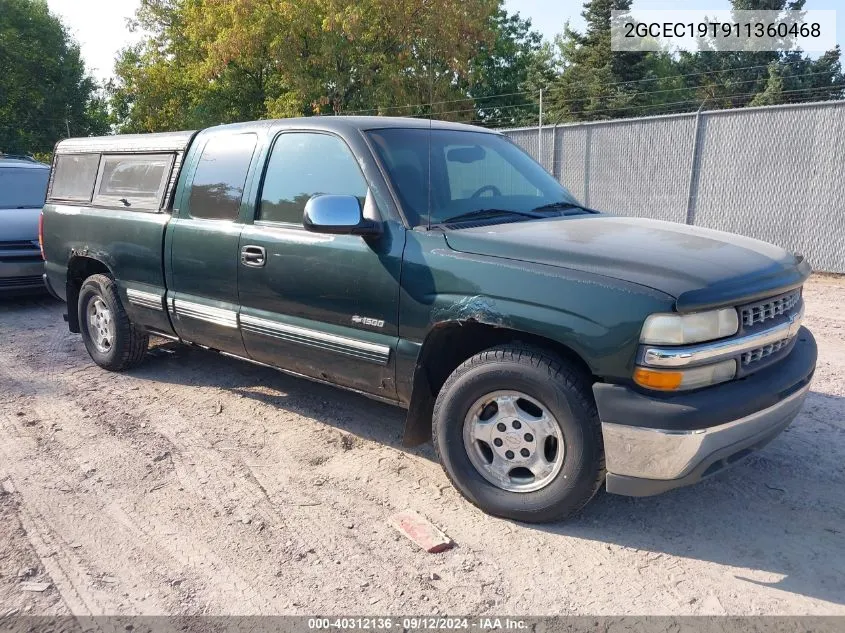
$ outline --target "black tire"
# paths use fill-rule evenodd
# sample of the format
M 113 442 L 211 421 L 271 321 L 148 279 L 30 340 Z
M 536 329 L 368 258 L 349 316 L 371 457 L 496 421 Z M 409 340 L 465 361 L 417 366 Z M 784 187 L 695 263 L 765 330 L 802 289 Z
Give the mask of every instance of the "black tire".
M 439 392 L 433 412 L 433 444 L 446 474 L 458 491 L 472 503 L 489 514 L 523 522 L 550 522 L 564 519 L 576 513 L 591 500 L 603 483 L 605 476 L 605 465 L 600 423 L 588 380 L 578 371 L 555 356 L 538 349 L 516 345 L 506 345 L 484 351 L 468 359 L 451 374 Z M 489 394 L 502 390 L 518 390 L 542 404 L 556 420 L 563 434 L 565 449 L 562 466 L 552 480 L 539 490 L 528 492 L 514 492 L 503 489 L 482 476 L 470 460 L 463 438 L 464 421 L 473 403 Z
M 117 293 L 117 287 L 110 275 L 96 274 L 86 279 L 80 289 L 78 303 L 78 315 L 81 332 L 87 351 L 97 365 L 111 371 L 122 371 L 137 365 L 144 359 L 149 343 L 149 336 L 138 329 L 129 319 Z M 110 312 L 114 322 L 113 341 L 106 350 L 98 349 L 98 345 L 93 340 L 89 325 L 88 314 L 89 305 L 98 298 L 101 299 Z

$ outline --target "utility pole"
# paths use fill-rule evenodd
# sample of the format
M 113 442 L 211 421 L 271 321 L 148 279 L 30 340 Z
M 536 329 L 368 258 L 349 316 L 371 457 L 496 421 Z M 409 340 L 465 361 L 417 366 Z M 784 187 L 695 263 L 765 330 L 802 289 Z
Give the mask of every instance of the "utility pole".
M 66 123 L 67 135 L 69 139 L 71 136 L 69 124 L 69 120 L 67 118 L 66 121 Z

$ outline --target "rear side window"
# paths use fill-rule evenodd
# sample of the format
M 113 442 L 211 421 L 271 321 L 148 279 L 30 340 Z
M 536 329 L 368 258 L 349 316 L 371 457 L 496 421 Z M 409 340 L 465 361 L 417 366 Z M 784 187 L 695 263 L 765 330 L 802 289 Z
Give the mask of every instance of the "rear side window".
M 50 197 L 55 199 L 84 202 L 90 202 L 91 200 L 100 160 L 99 154 L 67 154 L 58 156 L 56 160 Z
M 295 132 L 281 134 L 274 145 L 267 169 L 262 194 L 258 220 L 302 225 L 305 205 L 313 195 L 322 194 L 351 195 L 358 197 L 362 205 L 367 195 L 368 188 L 357 162 L 346 144 L 338 138 L 327 134 Z
M 190 215 L 195 218 L 222 220 L 234 220 L 238 214 L 252 157 L 257 143 L 257 137 L 253 134 L 215 136 L 209 140 L 204 149 L 193 179 L 189 201 Z
M 134 209 L 159 209 L 173 162 L 173 156 L 168 154 L 152 155 L 103 155 L 102 166 L 94 199 L 94 203 L 112 206 L 121 206 Z

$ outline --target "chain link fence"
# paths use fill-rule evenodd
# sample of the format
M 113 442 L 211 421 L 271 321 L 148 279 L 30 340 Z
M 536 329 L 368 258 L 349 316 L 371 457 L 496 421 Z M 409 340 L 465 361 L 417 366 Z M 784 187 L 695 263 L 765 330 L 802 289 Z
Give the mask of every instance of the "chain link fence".
M 728 231 L 767 241 L 805 255 L 817 271 L 845 273 L 845 101 L 738 109 L 555 126 L 502 130 L 535 157 L 586 206 L 622 215 L 641 216 Z

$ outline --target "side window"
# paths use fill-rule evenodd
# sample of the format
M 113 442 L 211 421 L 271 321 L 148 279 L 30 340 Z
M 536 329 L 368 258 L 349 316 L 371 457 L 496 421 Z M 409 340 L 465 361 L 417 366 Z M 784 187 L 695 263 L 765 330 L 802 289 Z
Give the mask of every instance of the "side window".
M 193 179 L 189 201 L 190 215 L 195 218 L 222 220 L 233 220 L 237 218 L 249 168 L 258 138 L 253 134 L 240 134 L 238 135 L 223 135 L 212 137 L 205 146 Z
M 367 194 L 368 186 L 354 157 L 344 142 L 338 138 L 327 134 L 291 132 L 281 134 L 276 140 L 268 163 L 257 220 L 297 224 L 302 224 L 305 205 L 312 196 L 319 194 L 351 195 L 358 197 L 362 206 Z
M 113 206 L 123 206 L 134 209 L 156 209 L 160 208 L 163 195 L 173 162 L 173 156 L 166 154 L 153 155 L 104 155 L 99 179 L 93 202 Z
M 57 156 L 53 176 L 53 181 L 49 198 L 90 203 L 91 200 L 100 160 L 100 154 L 65 154 Z

